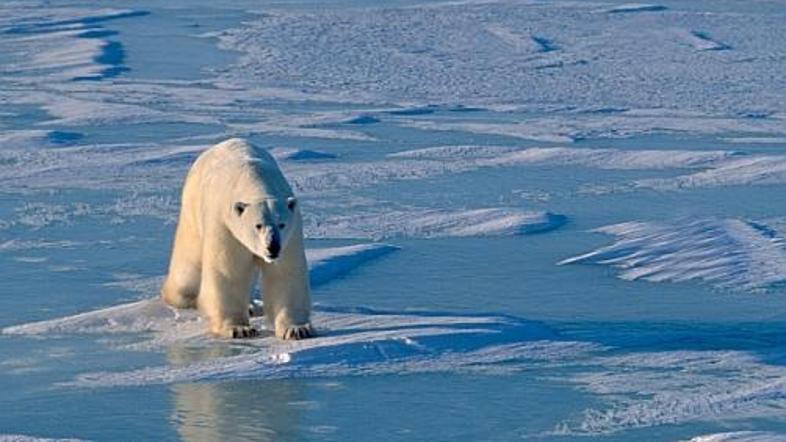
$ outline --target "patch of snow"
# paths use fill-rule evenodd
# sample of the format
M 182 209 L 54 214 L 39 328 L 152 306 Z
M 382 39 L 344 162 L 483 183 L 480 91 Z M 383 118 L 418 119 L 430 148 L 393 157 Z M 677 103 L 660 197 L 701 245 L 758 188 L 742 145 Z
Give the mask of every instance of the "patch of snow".
M 579 418 L 563 422 L 553 432 L 558 435 L 585 436 L 611 434 L 632 429 L 725 419 L 766 418 L 779 418 L 786 403 L 786 367 L 764 363 L 752 354 L 741 351 L 680 351 L 639 352 L 616 356 L 600 356 L 586 361 L 586 368 L 569 380 L 584 391 L 598 396 L 607 405 L 585 410 Z
M 652 150 L 633 150 L 555 147 L 551 148 L 514 148 L 479 146 L 445 146 L 401 152 L 389 155 L 394 158 L 425 159 L 440 159 L 448 163 L 452 162 L 473 161 L 476 167 L 535 165 L 571 165 L 614 170 L 690 168 L 707 168 L 739 155 L 731 151 Z
M 528 115 L 519 122 L 483 122 L 463 121 L 403 120 L 399 124 L 406 127 L 432 131 L 453 131 L 504 136 L 529 140 L 559 143 L 571 143 L 577 140 L 592 138 L 625 138 L 656 133 L 674 133 L 716 135 L 738 132 L 742 133 L 784 135 L 783 122 L 777 118 L 741 118 L 731 115 L 681 111 L 670 109 L 621 109 L 613 112 L 588 108 L 577 110 L 551 110 L 548 115 Z
M 710 434 L 694 437 L 686 442 L 782 442 L 786 441 L 786 434 L 763 431 L 737 431 L 733 432 L 727 432 Z
M 566 216 L 539 211 L 530 211 L 514 208 L 486 208 L 482 209 L 452 210 L 426 209 L 397 210 L 383 209 L 376 211 L 364 211 L 358 214 L 333 216 L 305 225 L 309 237 L 343 238 L 361 238 L 380 239 L 403 236 L 421 238 L 477 236 L 499 236 L 538 233 L 556 229 L 566 222 Z
M 250 344 L 256 352 L 198 362 L 183 366 L 160 366 L 125 372 L 102 372 L 79 375 L 75 380 L 63 385 L 85 388 L 149 385 L 191 382 L 214 382 L 243 379 L 272 379 L 426 373 L 440 373 L 507 374 L 525 369 L 529 365 L 543 361 L 555 362 L 561 359 L 571 360 L 600 349 L 596 345 L 565 341 L 545 341 L 540 338 L 550 333 L 537 324 L 522 322 L 518 324 L 507 322 L 473 323 L 472 318 L 455 318 L 430 316 L 423 322 L 414 320 L 418 315 L 404 316 L 371 314 L 364 317 L 353 315 L 316 318 L 323 325 L 316 338 L 284 344 L 272 337 L 257 340 Z M 402 335 L 419 343 L 415 348 L 403 342 Z M 410 321 L 410 325 L 401 325 L 401 319 Z M 282 359 L 282 350 L 288 356 Z M 365 331 L 354 327 L 366 327 Z
M 782 144 L 786 145 L 786 137 L 729 137 L 722 140 L 730 143 L 751 144 Z
M 679 282 L 695 280 L 702 281 L 721 287 L 739 289 L 761 289 L 786 280 L 786 244 L 783 237 L 765 224 L 732 219 L 726 220 L 706 219 L 679 223 L 630 222 L 603 227 L 595 231 L 617 236 L 617 242 L 588 253 L 561 261 L 559 264 L 592 263 L 612 266 L 620 270 L 619 277 L 626 280 L 645 280 L 655 282 Z
M 20 256 L 12 258 L 16 261 L 24 263 L 42 263 L 47 261 L 49 259 L 46 257 L 24 256 Z
M 668 109 L 691 109 L 707 114 L 731 115 L 744 108 L 782 112 L 786 97 L 778 80 L 786 62 L 771 55 L 778 52 L 784 35 L 779 14 L 749 10 L 732 14 L 708 14 L 703 10 L 671 10 L 659 4 L 623 4 L 600 9 L 593 2 L 471 2 L 333 9 L 315 12 L 273 8 L 219 36 L 222 47 L 242 53 L 239 63 L 221 74 L 221 81 L 239 88 L 269 87 L 363 103 L 400 103 L 423 107 L 428 103 L 494 106 L 515 103 L 568 103 L 579 106 L 596 106 L 601 103 L 632 109 L 647 104 Z M 707 51 L 729 47 L 715 39 L 715 35 L 740 47 L 721 56 L 705 56 Z M 559 51 L 538 51 L 538 44 L 531 36 L 559 42 Z M 712 38 L 700 30 L 713 31 Z
M 685 41 L 690 46 L 699 51 L 717 51 L 730 49 L 730 46 L 727 45 L 714 40 L 706 33 L 697 31 L 679 30 L 676 34 Z
M 14 434 L 0 434 L 0 442 L 82 442 L 82 439 L 64 438 L 45 438 Z
M 26 240 L 12 239 L 4 242 L 0 242 L 0 252 L 23 251 L 42 249 L 59 249 L 72 248 L 83 244 L 84 243 L 67 240 L 48 240 L 44 239 L 34 240 Z
M 183 122 L 212 124 L 216 122 L 215 118 L 184 115 L 183 113 L 160 111 L 147 106 L 106 101 L 79 99 L 49 94 L 42 93 L 29 95 L 25 101 L 39 105 L 54 118 L 43 124 L 62 126 L 66 125 L 75 126 L 101 125 L 115 123 L 143 123 Z
M 229 126 L 240 135 L 262 133 L 270 135 L 327 139 L 362 141 L 373 141 L 376 139 L 357 131 L 341 130 L 313 127 L 303 127 L 289 124 L 270 122 L 261 122 L 263 123 L 243 124 L 233 124 Z
M 32 3 L 4 2 L 0 7 L 0 30 L 4 37 L 0 42 L 0 50 L 8 60 L 0 69 L 2 76 L 23 83 L 42 81 L 49 83 L 88 80 L 99 80 L 115 76 L 128 69 L 123 66 L 124 50 L 120 41 L 106 39 L 113 33 L 101 31 L 100 23 L 110 20 L 145 15 L 146 11 L 114 9 L 89 9 L 53 6 L 44 11 Z
M 786 156 L 762 155 L 749 155 L 723 162 L 709 169 L 694 173 L 670 178 L 662 178 L 642 179 L 635 182 L 635 186 L 660 190 L 675 190 L 687 188 L 716 187 L 738 185 L 769 185 L 786 183 Z
M 456 131 L 506 136 L 535 141 L 557 143 L 571 143 L 575 141 L 575 136 L 570 129 L 560 122 L 553 124 L 541 124 L 529 121 L 515 124 L 505 123 L 452 122 L 418 121 L 403 121 L 401 126 L 425 130 L 450 131 Z

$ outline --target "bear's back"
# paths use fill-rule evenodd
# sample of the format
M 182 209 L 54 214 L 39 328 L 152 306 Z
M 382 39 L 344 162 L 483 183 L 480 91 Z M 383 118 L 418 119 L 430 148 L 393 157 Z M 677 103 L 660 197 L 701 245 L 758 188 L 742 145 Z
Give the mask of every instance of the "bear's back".
M 252 144 L 243 138 L 232 138 L 215 145 L 205 151 L 198 157 L 189 173 L 190 177 L 204 185 L 215 190 L 216 186 L 225 185 L 239 186 L 250 191 L 257 189 L 263 194 L 279 197 L 285 197 L 292 196 L 291 188 L 280 170 L 276 161 L 268 151 Z
M 192 168 L 203 168 L 207 170 L 216 170 L 223 167 L 237 168 L 252 163 L 260 163 L 277 167 L 275 160 L 266 150 L 258 147 L 241 138 L 231 138 L 213 146 L 201 153 L 195 162 Z

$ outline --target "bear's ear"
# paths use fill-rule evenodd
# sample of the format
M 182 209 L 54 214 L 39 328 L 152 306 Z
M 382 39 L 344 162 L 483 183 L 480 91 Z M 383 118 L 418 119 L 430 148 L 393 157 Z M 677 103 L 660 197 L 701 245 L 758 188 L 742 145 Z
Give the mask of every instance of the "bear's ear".
M 289 197 L 287 200 L 287 206 L 291 211 L 294 210 L 297 204 L 297 199 L 294 197 Z
M 235 212 L 238 216 L 242 215 L 244 211 L 248 205 L 247 203 L 240 202 L 236 202 L 233 207 Z

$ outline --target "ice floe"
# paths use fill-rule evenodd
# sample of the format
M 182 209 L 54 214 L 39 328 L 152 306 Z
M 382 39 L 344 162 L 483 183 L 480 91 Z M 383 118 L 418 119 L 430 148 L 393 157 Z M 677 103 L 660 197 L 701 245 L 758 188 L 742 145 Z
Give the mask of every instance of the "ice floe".
M 786 280 L 786 243 L 780 233 L 762 223 L 732 219 L 725 220 L 704 219 L 669 223 L 659 222 L 630 222 L 608 226 L 595 231 L 617 236 L 617 242 L 585 254 L 564 260 L 559 264 L 592 263 L 612 266 L 620 270 L 619 277 L 628 280 L 644 280 L 658 282 L 702 281 L 721 287 L 741 289 L 761 289 Z
M 741 156 L 741 157 L 720 163 L 706 170 L 670 178 L 656 178 L 636 180 L 636 186 L 662 190 L 674 190 L 690 188 L 715 187 L 741 185 L 773 185 L 786 183 L 786 156 L 764 155 Z
M 615 170 L 690 168 L 707 168 L 738 155 L 732 151 L 651 150 L 632 150 L 554 147 L 544 148 L 511 148 L 487 146 L 445 146 L 400 152 L 389 156 L 396 158 L 425 159 L 440 159 L 448 163 L 455 162 L 469 162 L 476 167 L 505 167 L 528 165 L 568 165 Z
M 4 334 L 32 335 L 45 333 L 51 334 L 96 333 L 132 333 L 163 331 L 171 327 L 170 320 L 180 318 L 182 314 L 168 308 L 156 298 L 135 302 L 79 314 L 68 317 L 8 327 L 0 330 Z M 317 286 L 340 277 L 362 264 L 395 251 L 396 247 L 385 244 L 359 244 L 348 246 L 307 250 L 312 285 Z M 138 277 L 134 275 L 119 275 L 118 280 L 114 285 L 149 297 L 158 291 L 162 277 Z M 196 315 L 190 315 L 190 320 L 197 321 Z
M 0 442 L 82 442 L 82 439 L 66 438 L 46 438 L 15 434 L 0 434 Z
M 84 243 L 68 240 L 49 240 L 45 239 L 29 240 L 12 239 L 0 243 L 0 252 L 24 251 L 44 249 L 57 249 L 72 248 Z
M 331 309 L 315 311 L 314 321 L 319 334 L 315 339 L 286 343 L 269 336 L 245 342 L 246 350 L 240 355 L 204 360 L 185 365 L 152 367 L 125 372 L 90 373 L 78 376 L 70 385 L 86 387 L 172 383 L 237 379 L 277 379 L 281 378 L 443 372 L 507 373 L 520 368 L 512 364 L 528 361 L 552 361 L 575 358 L 600 348 L 592 344 L 552 341 L 553 333 L 538 323 L 497 316 L 460 316 L 432 313 L 358 311 Z M 177 339 L 192 346 L 202 327 L 190 332 L 180 328 Z
M 581 417 L 562 423 L 554 433 L 564 435 L 595 435 L 615 433 L 626 430 L 669 424 L 733 419 L 781 417 L 783 408 L 786 404 L 786 368 L 780 365 L 770 365 L 751 353 L 740 351 L 682 351 L 638 352 L 617 356 L 600 356 L 587 362 L 587 369 L 572 377 L 571 381 L 582 390 L 599 396 L 606 405 L 585 410 Z
M 468 105 L 502 105 L 508 103 L 566 103 L 581 106 L 604 104 L 634 108 L 647 104 L 671 110 L 688 109 L 731 116 L 741 108 L 783 111 L 784 93 L 777 83 L 784 61 L 773 57 L 783 37 L 779 15 L 748 9 L 730 14 L 707 14 L 702 10 L 672 9 L 660 4 L 622 4 L 604 8 L 590 2 L 494 2 L 445 2 L 438 4 L 331 9 L 317 12 L 286 9 L 268 9 L 253 20 L 219 35 L 222 47 L 242 53 L 235 68 L 222 73 L 221 81 L 241 87 L 260 86 L 331 96 L 333 101 L 353 100 L 368 103 L 460 103 Z M 544 50 L 555 46 L 547 42 L 558 42 L 559 50 Z M 717 51 L 733 45 L 734 51 Z
M 100 23 L 111 20 L 145 15 L 146 11 L 117 9 L 87 9 L 72 7 L 50 7 L 43 15 L 40 7 L 11 1 L 0 6 L 0 15 L 5 16 L 0 21 L 0 31 L 5 36 L 0 41 L 0 47 L 9 59 L 0 70 L 4 76 L 23 82 L 40 81 L 62 81 L 99 80 L 117 75 L 128 69 L 123 66 L 125 53 L 122 44 L 116 40 L 110 40 L 113 34 L 103 29 Z
M 651 188 L 672 188 L 727 184 L 766 184 L 786 181 L 786 173 L 779 173 L 786 163 L 786 157 L 737 154 L 733 151 L 675 150 L 634 150 L 555 147 L 545 148 L 523 148 L 488 146 L 442 146 L 399 152 L 375 161 L 307 161 L 318 157 L 327 159 L 326 155 L 305 149 L 291 151 L 273 150 L 283 160 L 282 169 L 299 194 L 322 195 L 344 189 L 365 187 L 391 181 L 416 180 L 494 167 L 549 166 L 574 166 L 614 170 L 681 169 L 703 169 L 695 174 L 657 180 L 640 180 L 630 184 Z M 179 188 L 188 167 L 205 145 L 116 144 L 112 145 L 77 146 L 54 149 L 18 149 L 0 150 L 0 181 L 7 191 L 28 191 L 32 189 L 73 188 L 133 190 L 132 197 Z M 140 176 L 151 178 L 139 181 Z
M 383 209 L 362 211 L 358 214 L 332 216 L 305 225 L 309 237 L 381 239 L 400 236 L 420 238 L 478 236 L 496 236 L 530 234 L 544 232 L 558 228 L 565 223 L 567 218 L 563 215 L 513 208 L 492 208 L 457 210 L 431 209 L 414 208 L 407 210 Z
M 307 127 L 299 126 L 291 122 L 284 122 L 278 123 L 274 122 L 267 122 L 248 124 L 233 124 L 230 126 L 236 133 L 245 134 L 251 134 L 262 133 L 272 135 L 295 137 L 300 137 L 362 141 L 374 141 L 373 137 L 367 135 L 357 131 L 331 129 L 316 127 Z
M 602 349 L 596 344 L 558 340 L 549 328 L 539 323 L 502 315 L 462 315 L 432 312 L 385 312 L 362 308 L 343 309 L 317 306 L 313 320 L 319 336 L 305 341 L 281 342 L 268 333 L 257 339 L 244 341 L 240 353 L 233 356 L 212 358 L 185 364 L 172 360 L 173 364 L 123 372 L 88 373 L 80 375 L 67 385 L 83 387 L 156 384 L 237 379 L 271 379 L 299 377 L 421 373 L 426 372 L 463 372 L 498 374 L 525 369 L 526 364 L 572 360 Z M 80 334 L 119 335 L 117 340 L 104 340 L 118 350 L 167 351 L 171 357 L 183 346 L 194 348 L 209 346 L 217 341 L 205 335 L 203 322 L 194 311 L 178 311 L 165 306 L 158 297 L 56 319 L 4 328 L 1 333 L 27 336 Z M 309 251 L 312 281 L 317 285 L 334 279 L 362 263 L 394 250 L 389 245 L 369 244 Z M 253 322 L 264 328 L 261 318 L 254 318 Z M 141 281 L 149 289 L 148 279 Z M 128 334 L 138 334 L 137 338 L 129 338 Z
M 722 139 L 729 143 L 752 144 L 781 144 L 786 145 L 786 137 L 730 137 Z
M 784 135 L 783 120 L 775 117 L 757 118 L 742 118 L 732 115 L 713 114 L 663 109 L 621 109 L 609 111 L 590 108 L 585 109 L 553 111 L 546 115 L 522 115 L 519 122 L 440 121 L 430 120 L 407 120 L 399 122 L 401 126 L 431 131 L 453 131 L 504 136 L 529 140 L 557 143 L 571 143 L 578 140 L 597 138 L 623 138 L 658 133 L 664 133 L 718 135 L 736 132 L 763 135 Z
M 686 442 L 782 442 L 786 441 L 786 434 L 764 431 L 736 431 L 732 432 L 727 432 L 710 434 L 694 437 Z

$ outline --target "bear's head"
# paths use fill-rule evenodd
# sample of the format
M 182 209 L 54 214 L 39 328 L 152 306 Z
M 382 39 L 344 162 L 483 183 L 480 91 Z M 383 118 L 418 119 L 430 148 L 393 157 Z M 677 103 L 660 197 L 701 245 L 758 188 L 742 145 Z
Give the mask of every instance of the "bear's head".
M 300 217 L 296 216 L 298 210 L 296 197 L 281 198 L 266 198 L 255 201 L 235 201 L 232 205 L 227 224 L 234 237 L 252 253 L 268 263 L 274 262 L 286 248 L 295 231 L 299 228 Z

